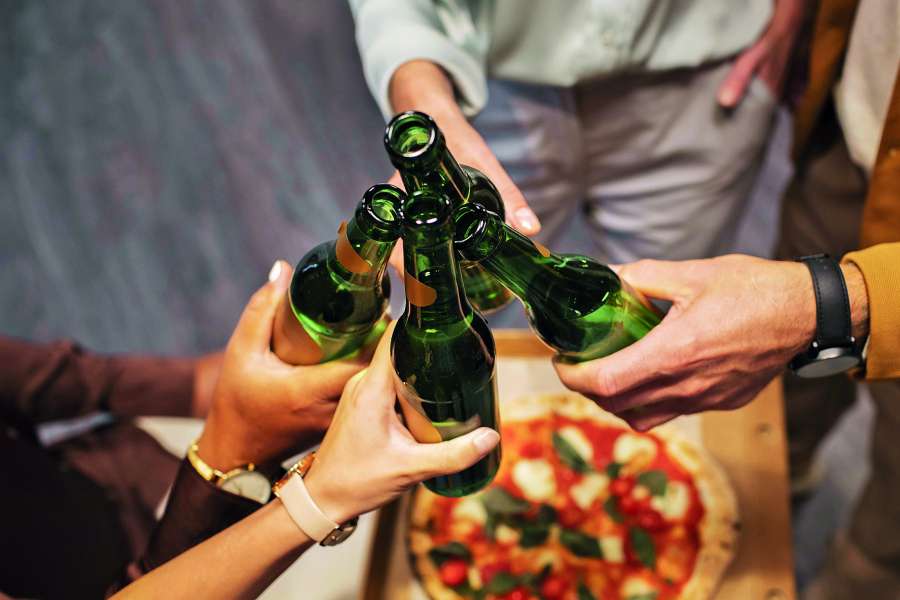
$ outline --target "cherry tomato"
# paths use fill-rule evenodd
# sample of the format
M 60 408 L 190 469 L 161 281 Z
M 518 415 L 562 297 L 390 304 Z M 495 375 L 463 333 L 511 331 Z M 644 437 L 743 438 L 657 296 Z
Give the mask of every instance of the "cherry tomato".
M 610 489 L 613 494 L 617 496 L 624 497 L 630 493 L 634 486 L 634 479 L 627 477 L 621 477 L 614 480 L 610 485 Z
M 463 584 L 467 579 L 467 575 L 468 567 L 465 561 L 461 559 L 450 559 L 441 564 L 439 571 L 441 582 L 448 586 L 453 587 Z
M 523 457 L 532 459 L 541 457 L 543 453 L 543 445 L 538 441 L 535 440 L 525 441 L 521 447 L 520 452 Z
M 529 600 L 529 594 L 524 588 L 518 587 L 503 596 L 503 600 Z
M 548 575 L 541 584 L 540 589 L 541 596 L 549 600 L 559 600 L 563 598 L 567 591 L 568 584 L 566 578 L 560 575 Z
M 657 531 L 665 527 L 665 521 L 659 513 L 653 510 L 645 510 L 638 515 L 637 519 L 637 523 L 640 527 L 649 531 Z
M 640 509 L 640 505 L 639 501 L 635 500 L 631 495 L 626 495 L 619 498 L 619 507 L 622 512 L 627 514 L 632 515 L 636 514 Z

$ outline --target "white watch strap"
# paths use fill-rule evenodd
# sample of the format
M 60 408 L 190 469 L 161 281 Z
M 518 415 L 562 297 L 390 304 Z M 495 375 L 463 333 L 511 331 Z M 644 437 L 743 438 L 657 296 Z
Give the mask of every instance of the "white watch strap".
M 298 527 L 307 535 L 317 542 L 321 542 L 340 526 L 328 518 L 318 507 L 310 495 L 300 475 L 296 474 L 289 478 L 285 484 L 278 490 L 278 495 L 289 514 Z

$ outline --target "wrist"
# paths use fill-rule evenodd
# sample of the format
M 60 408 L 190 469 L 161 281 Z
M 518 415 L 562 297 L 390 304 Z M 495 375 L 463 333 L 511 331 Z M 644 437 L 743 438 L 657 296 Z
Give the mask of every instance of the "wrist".
M 321 511 L 330 519 L 336 523 L 342 524 L 359 515 L 349 508 L 346 497 L 334 492 L 330 477 L 324 472 L 317 463 L 314 463 L 304 478 L 304 483 L 312 499 Z
M 817 306 L 813 284 L 808 268 L 804 264 L 797 262 L 786 262 L 785 264 L 790 270 L 790 278 L 792 282 L 788 289 L 790 290 L 784 306 L 791 306 L 798 307 L 798 311 L 785 311 L 785 316 L 790 320 L 791 326 L 790 347 L 791 355 L 797 354 L 807 349 L 816 337 L 817 325 Z
M 465 118 L 456 101 L 453 84 L 442 68 L 436 64 L 426 60 L 413 60 L 399 66 L 394 73 L 389 84 L 389 96 L 392 108 L 397 113 L 412 110 L 418 110 L 430 114 L 441 126 L 441 121 Z
M 215 419 L 211 417 L 207 422 L 197 442 L 197 454 L 208 466 L 223 472 L 228 472 L 236 468 L 243 467 L 255 461 L 248 460 L 239 449 L 239 445 L 235 443 L 234 437 L 223 433 L 222 429 L 217 425 Z
M 854 263 L 842 263 L 840 267 L 845 280 L 850 303 L 852 327 L 852 335 L 859 343 L 869 334 L 869 321 L 868 296 L 864 278 L 859 268 Z

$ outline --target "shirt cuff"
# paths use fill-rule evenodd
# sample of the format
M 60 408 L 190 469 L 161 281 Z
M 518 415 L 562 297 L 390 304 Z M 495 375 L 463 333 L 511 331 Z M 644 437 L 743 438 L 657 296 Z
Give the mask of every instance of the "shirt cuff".
M 866 379 L 877 379 L 900 378 L 900 305 L 897 301 L 900 296 L 900 243 L 886 243 L 846 254 L 841 262 L 850 262 L 857 266 L 863 274 L 868 294 L 869 326 L 868 350 L 866 364 Z
M 394 73 L 402 64 L 414 60 L 427 60 L 441 67 L 448 75 L 453 83 L 457 101 L 466 116 L 473 117 L 486 105 L 488 95 L 485 69 L 475 58 L 439 32 L 424 26 L 409 25 L 391 30 L 389 34 L 380 35 L 365 51 L 364 56 L 366 73 L 371 92 L 387 121 L 394 115 L 389 96 L 389 86 Z

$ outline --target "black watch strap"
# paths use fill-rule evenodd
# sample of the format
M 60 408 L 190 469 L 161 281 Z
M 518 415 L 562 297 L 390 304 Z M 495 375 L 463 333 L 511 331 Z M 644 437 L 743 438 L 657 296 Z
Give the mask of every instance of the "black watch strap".
M 844 277 L 838 262 L 826 254 L 801 257 L 797 259 L 807 265 L 811 273 L 816 301 L 817 324 L 815 341 L 819 349 L 853 344 L 852 325 L 849 297 Z

